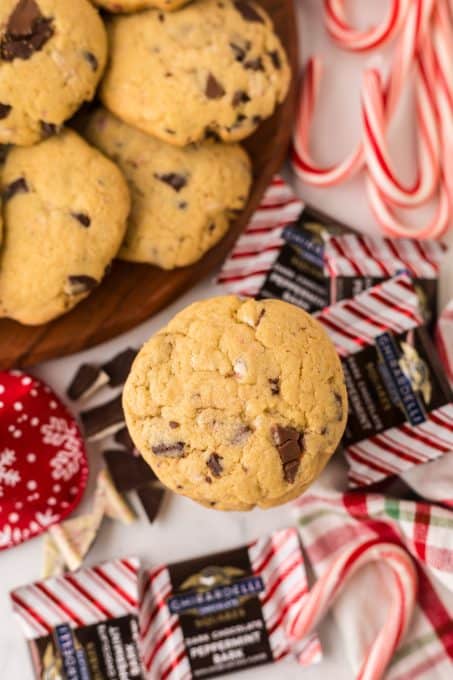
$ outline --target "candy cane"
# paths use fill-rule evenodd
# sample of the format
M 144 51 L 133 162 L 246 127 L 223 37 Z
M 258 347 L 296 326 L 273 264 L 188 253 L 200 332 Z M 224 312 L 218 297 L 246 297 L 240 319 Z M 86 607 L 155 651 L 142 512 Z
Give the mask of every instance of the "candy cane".
M 408 0 L 396 0 L 391 3 L 388 14 L 384 21 L 380 25 L 364 31 L 359 31 L 351 27 L 347 22 L 344 5 L 344 0 L 324 0 L 326 28 L 331 36 L 338 44 L 347 49 L 354 51 L 363 51 L 372 49 L 390 40 L 399 30 L 407 12 L 408 6 Z
M 287 632 L 293 639 L 302 639 L 317 625 L 353 574 L 365 565 L 376 561 L 387 566 L 392 577 L 393 592 L 386 622 L 369 649 L 357 676 L 357 680 L 379 680 L 383 675 L 395 651 L 402 639 L 407 629 L 413 613 L 416 601 L 418 581 L 416 571 L 411 558 L 403 549 L 394 544 L 371 540 L 342 552 L 329 566 L 307 596 L 291 623 Z
M 365 168 L 367 193 L 372 211 L 376 219 L 386 233 L 395 236 L 413 236 L 419 238 L 437 238 L 448 228 L 453 208 L 453 84 L 451 77 L 451 65 L 453 61 L 453 20 L 450 0 L 393 0 L 387 17 L 380 26 L 361 32 L 350 27 L 345 16 L 344 0 L 325 0 L 326 21 L 329 32 L 342 47 L 353 50 L 369 49 L 380 45 L 399 32 L 400 36 L 388 81 L 385 86 L 376 70 L 369 70 L 364 74 L 361 100 L 363 128 L 362 139 L 355 151 L 340 164 L 327 168 L 320 168 L 309 155 L 308 146 L 309 132 L 321 76 L 321 61 L 316 58 L 308 62 L 306 79 L 302 89 L 291 158 L 295 172 L 303 181 L 318 186 L 332 186 L 347 180 L 363 167 Z M 418 165 L 417 178 L 411 186 L 406 185 L 397 177 L 387 145 L 387 129 L 408 79 L 413 72 L 416 86 L 416 114 L 418 130 Z M 396 207 L 413 208 L 423 204 L 437 192 L 437 204 L 434 216 L 422 227 L 414 228 L 403 223 L 394 213 Z
M 292 156 L 293 167 L 298 175 L 302 180 L 317 186 L 331 186 L 350 178 L 359 171 L 363 164 L 363 152 L 361 143 L 342 163 L 326 168 L 319 168 L 312 159 L 309 152 L 309 130 L 319 90 L 322 73 L 322 61 L 315 57 L 308 61 L 302 86 L 302 90 L 294 137 Z

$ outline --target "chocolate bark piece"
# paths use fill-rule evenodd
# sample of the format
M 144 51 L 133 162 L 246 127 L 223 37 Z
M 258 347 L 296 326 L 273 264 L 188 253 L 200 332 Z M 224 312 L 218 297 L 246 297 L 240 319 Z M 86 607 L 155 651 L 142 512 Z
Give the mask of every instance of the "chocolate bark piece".
M 165 490 L 161 487 L 154 485 L 147 486 L 144 486 L 138 489 L 136 493 L 150 523 L 151 523 L 156 519 L 162 504 L 165 494 Z
M 65 289 L 65 293 L 69 295 L 77 295 L 93 290 L 97 286 L 99 282 L 94 278 L 90 276 L 86 275 L 70 275 L 67 279 L 67 283 Z
M 115 356 L 107 362 L 101 365 L 101 369 L 109 376 L 109 385 L 112 387 L 116 387 L 124 383 L 128 375 L 133 362 L 137 354 L 137 350 L 129 347 Z
M 4 188 L 2 192 L 2 198 L 4 202 L 8 201 L 18 193 L 28 193 L 29 189 L 25 178 L 21 177 L 11 183 Z
M 99 389 L 99 388 L 108 383 L 108 376 L 100 367 L 89 364 L 82 364 L 77 371 L 72 380 L 67 390 L 67 396 L 72 400 L 87 399 Z
M 8 19 L 5 32 L 0 43 L 0 57 L 5 61 L 11 62 L 15 59 L 27 60 L 36 52 L 42 49 L 45 44 L 54 35 L 53 22 L 52 18 L 44 17 L 41 12 L 39 7 L 35 0 L 19 0 Z
M 294 483 L 304 450 L 304 434 L 292 427 L 287 427 L 278 424 L 271 427 L 271 435 L 280 457 L 283 469 L 283 475 L 285 480 L 289 483 Z
M 111 449 L 103 452 L 103 456 L 114 484 L 117 490 L 122 493 L 132 491 L 156 481 L 157 479 L 154 473 L 150 467 L 141 456 L 137 456 L 128 451 L 121 449 Z
M 126 426 L 120 430 L 115 433 L 114 438 L 115 442 L 119 444 L 123 447 L 129 451 L 134 451 L 135 447 L 134 443 Z
M 91 409 L 81 412 L 80 415 L 87 439 L 90 441 L 98 440 L 113 434 L 124 427 L 125 420 L 122 405 L 122 399 L 120 394 L 113 399 Z

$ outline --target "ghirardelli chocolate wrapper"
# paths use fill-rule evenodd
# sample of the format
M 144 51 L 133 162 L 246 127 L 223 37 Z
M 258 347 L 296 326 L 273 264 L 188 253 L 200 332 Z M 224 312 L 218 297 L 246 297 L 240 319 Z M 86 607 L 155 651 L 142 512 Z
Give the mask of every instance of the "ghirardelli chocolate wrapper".
M 280 660 L 292 653 L 302 666 L 321 660 L 321 650 L 318 638 L 313 636 L 292 645 L 286 635 L 285 629 L 307 592 L 307 580 L 297 531 L 291 528 L 282 530 L 241 548 L 159 567 L 149 572 L 144 589 L 141 625 L 143 636 L 144 665 L 151 677 L 173 680 L 184 678 L 209 678 Z
M 312 313 L 343 299 L 347 299 L 402 272 L 407 272 L 413 279 L 423 300 L 424 318 L 432 332 L 436 320 L 439 267 L 446 248 L 437 241 L 415 241 L 411 239 L 391 239 L 381 236 L 362 235 L 341 222 L 310 206 L 304 207 L 290 186 L 279 177 L 275 177 L 261 204 L 225 262 L 217 280 L 230 293 L 260 298 L 277 298 L 294 304 Z
M 453 450 L 453 395 L 437 352 L 427 333 L 416 286 L 407 275 L 402 275 L 367 290 L 348 301 L 342 301 L 323 310 L 317 317 L 324 326 L 341 356 L 348 392 L 349 416 L 343 443 L 350 468 L 349 479 L 352 486 L 375 484 L 388 477 L 403 472 L 412 466 L 427 462 Z
M 123 558 L 21 587 L 10 593 L 14 611 L 20 621 L 29 645 L 34 673 L 36 680 L 145 680 L 145 675 L 141 664 L 139 645 L 138 559 L 133 558 Z

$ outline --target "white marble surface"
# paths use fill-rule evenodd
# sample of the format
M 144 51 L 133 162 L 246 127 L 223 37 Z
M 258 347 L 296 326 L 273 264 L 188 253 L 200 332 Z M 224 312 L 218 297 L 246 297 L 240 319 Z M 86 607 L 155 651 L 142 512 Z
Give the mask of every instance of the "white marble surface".
M 254 537 L 291 523 L 291 514 L 288 508 L 230 514 L 206 510 L 185 499 L 171 496 L 157 522 L 151 526 L 142 518 L 128 529 L 107 520 L 89 557 L 88 564 L 123 554 L 137 554 L 149 565 L 183 558 L 239 545 Z M 314 149 L 322 162 L 341 159 L 358 137 L 358 85 L 363 58 L 344 54 L 331 46 L 322 29 L 320 14 L 321 0 L 303 0 L 298 7 L 303 56 L 314 52 L 326 55 L 326 79 L 321 101 L 321 109 L 314 130 Z M 0 554 L 0 680 L 28 680 L 32 675 L 25 644 L 18 627 L 11 617 L 8 593 L 12 588 L 35 579 L 39 576 L 41 557 L 41 538 Z M 220 291 L 209 281 L 205 281 L 156 317 L 134 330 L 112 341 L 86 352 L 67 358 L 49 362 L 35 369 L 35 373 L 49 382 L 58 393 L 63 394 L 71 375 L 82 360 L 102 361 L 127 345 L 137 346 L 159 328 L 177 311 L 193 300 L 211 296 Z M 244 680 L 272 680 L 284 672 L 287 678 L 351 680 L 352 674 L 346 663 L 339 632 L 328 618 L 320 629 L 325 654 L 324 661 L 319 665 L 303 671 L 290 661 L 278 666 L 268 666 L 233 676 Z M 364 230 L 371 231 L 375 226 L 366 204 L 362 183 L 359 179 L 345 186 L 325 191 L 299 187 L 301 195 L 315 205 Z M 393 140 L 395 149 L 408 159 L 405 170 L 410 169 L 411 155 L 407 149 L 410 125 L 399 125 Z M 453 289 L 453 268 L 447 266 L 443 278 L 442 298 L 444 302 Z M 365 5 L 368 21 L 372 12 L 382 12 L 384 3 L 354 3 L 361 8 L 362 16 L 357 16 L 363 25 Z M 91 485 L 100 459 L 100 449 L 90 446 Z M 386 55 L 365 57 L 367 63 L 385 64 Z M 331 466 L 326 475 L 331 477 L 333 470 Z

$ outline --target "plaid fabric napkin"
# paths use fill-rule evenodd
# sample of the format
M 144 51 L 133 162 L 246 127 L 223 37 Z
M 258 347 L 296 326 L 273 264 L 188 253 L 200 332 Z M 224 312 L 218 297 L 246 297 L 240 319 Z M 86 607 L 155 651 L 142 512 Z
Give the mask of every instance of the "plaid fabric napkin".
M 322 490 L 301 497 L 295 505 L 302 541 L 317 578 L 321 575 L 329 562 L 344 549 L 376 537 L 402 546 L 415 558 L 419 580 L 418 602 L 411 625 L 386 674 L 386 680 L 447 680 L 453 678 L 453 512 L 431 504 L 392 499 L 381 495 L 352 492 L 344 493 Z M 389 600 L 387 566 L 372 564 L 358 572 L 333 606 L 333 614 L 344 639 L 345 651 L 354 671 L 358 671 L 365 652 L 382 625 Z

